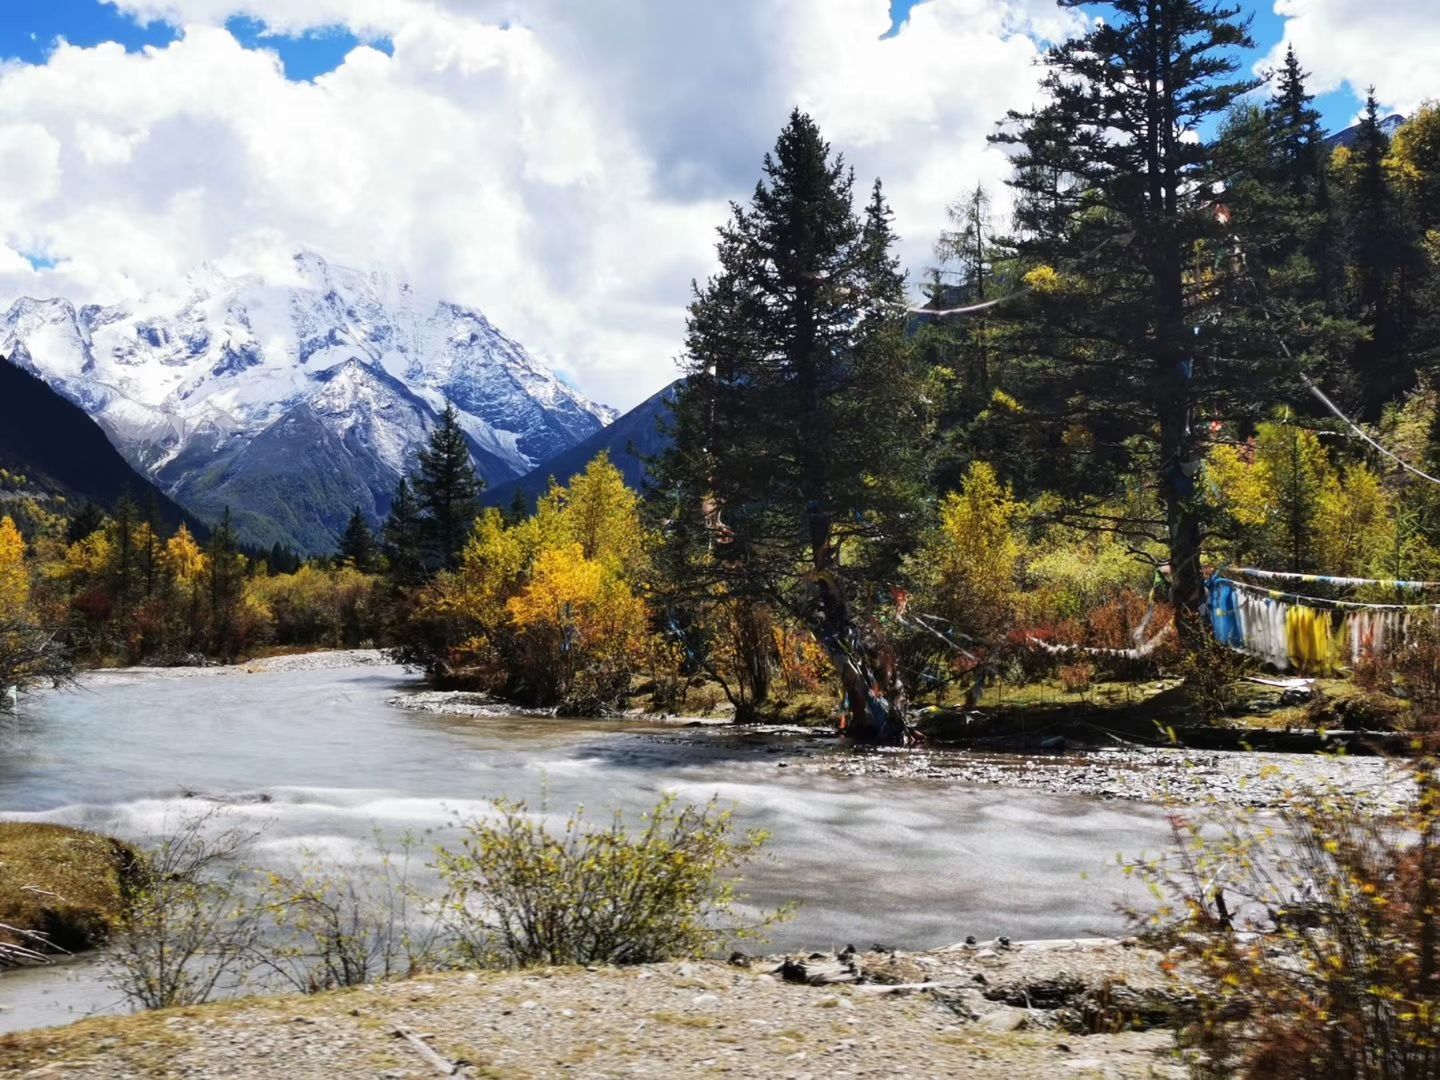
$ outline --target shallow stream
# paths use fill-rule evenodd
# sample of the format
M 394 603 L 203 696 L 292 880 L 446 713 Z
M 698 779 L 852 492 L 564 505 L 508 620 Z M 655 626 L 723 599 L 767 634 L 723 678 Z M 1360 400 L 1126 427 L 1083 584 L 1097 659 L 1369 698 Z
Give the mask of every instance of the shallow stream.
M 102 674 L 78 691 L 34 697 L 0 731 L 0 818 L 70 823 L 144 843 L 210 798 L 265 830 L 255 856 L 262 865 L 282 866 L 314 851 L 347 862 L 374 850 L 375 834 L 427 833 L 426 843 L 454 838 L 454 815 L 482 811 L 491 797 L 508 796 L 563 815 L 581 803 L 592 813 L 645 810 L 666 790 L 694 802 L 715 796 L 735 807 L 740 824 L 770 830 L 769 859 L 750 870 L 745 890 L 760 907 L 797 899 L 800 913 L 772 936 L 772 949 L 881 944 L 919 949 L 1003 934 L 1019 939 L 1116 932 L 1124 926 L 1116 904 L 1139 897 L 1115 867 L 1116 855 L 1158 850 L 1167 833 L 1158 807 L 876 776 L 821 776 L 784 768 L 784 744 L 713 739 L 655 738 L 655 727 L 628 721 L 445 717 L 398 709 L 387 700 L 418 685 L 398 667 L 371 666 L 271 673 Z M 120 1007 L 89 960 L 0 975 L 0 1031 L 57 1023 Z

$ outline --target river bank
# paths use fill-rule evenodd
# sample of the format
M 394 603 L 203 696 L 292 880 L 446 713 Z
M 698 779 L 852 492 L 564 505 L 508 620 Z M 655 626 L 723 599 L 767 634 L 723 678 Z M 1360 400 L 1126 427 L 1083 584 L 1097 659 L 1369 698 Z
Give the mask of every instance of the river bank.
M 930 784 L 1004 788 L 1058 795 L 1170 805 L 1266 808 L 1285 805 L 1300 788 L 1322 789 L 1363 796 L 1380 811 L 1396 809 L 1412 801 L 1415 787 L 1402 761 L 1378 756 L 1257 751 L 1217 751 L 1125 745 L 1086 750 L 1064 746 L 1048 751 L 1008 751 L 935 748 L 865 748 L 844 745 L 832 730 L 805 726 L 765 724 L 737 726 L 720 717 L 629 715 L 601 721 L 657 745 L 690 746 L 763 760 L 798 775 L 886 779 Z M 512 714 L 517 710 L 484 695 L 454 691 L 422 691 L 393 696 L 390 705 L 430 715 L 485 720 Z M 536 719 L 554 716 L 553 711 L 530 710 Z
M 745 1077 L 961 1076 L 1002 1079 L 1054 1076 L 1179 1077 L 1171 1033 L 1162 1023 L 1176 996 L 1160 969 L 1161 954 L 1112 941 L 1064 941 L 949 948 L 919 953 L 862 953 L 856 958 L 862 982 L 819 986 L 785 980 L 777 958 L 736 963 L 686 962 L 615 968 L 452 973 L 305 997 L 257 999 L 84 1023 L 0 1038 L 0 1076 L 62 1076 L 84 1080 L 236 1077 L 330 1080 L 336 1076 L 416 1080 L 441 1074 L 476 1077 L 660 1077 L 715 1074 Z M 811 966 L 838 966 L 832 955 Z
M 31 963 L 42 963 L 51 955 L 81 952 L 104 944 L 125 907 L 127 894 L 137 885 L 142 874 L 140 856 L 134 848 L 112 838 L 56 824 L 0 822 L 0 969 Z

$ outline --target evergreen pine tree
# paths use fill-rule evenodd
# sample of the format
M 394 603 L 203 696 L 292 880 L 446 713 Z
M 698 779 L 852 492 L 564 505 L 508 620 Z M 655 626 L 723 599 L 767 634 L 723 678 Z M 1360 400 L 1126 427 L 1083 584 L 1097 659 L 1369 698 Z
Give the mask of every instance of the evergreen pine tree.
M 901 312 L 904 281 L 892 252 L 891 216 L 878 183 L 862 216 L 852 206 L 852 173 L 829 150 L 813 120 L 796 110 L 765 163 L 749 207 L 735 206 L 718 244 L 721 271 L 696 293 L 690 311 L 683 383 L 674 406 L 674 447 L 657 466 L 657 487 L 671 495 L 680 512 L 669 524 L 669 554 L 678 580 L 702 591 L 719 588 L 746 603 L 782 605 L 807 623 L 834 664 L 849 701 L 849 733 L 865 741 L 895 740 L 903 735 L 903 686 L 896 671 L 878 660 L 880 643 L 862 633 L 854 603 L 871 603 L 915 524 L 923 435 L 919 421 L 919 378 Z
M 1275 135 L 1275 149 L 1281 163 L 1283 176 L 1291 193 L 1298 198 L 1315 198 L 1324 179 L 1325 147 L 1319 112 L 1313 106 L 1313 97 L 1306 88 L 1307 73 L 1302 68 L 1294 49 L 1291 45 L 1287 49 L 1284 65 L 1276 76 L 1275 92 L 1268 109 Z
M 503 512 L 503 520 L 507 526 L 513 526 L 522 522 L 531 516 L 532 510 L 531 500 L 524 491 L 517 488 L 516 492 L 509 505 Z
M 1292 250 L 1303 251 L 1315 276 L 1314 281 L 1327 313 L 1335 314 L 1344 283 L 1344 265 L 1339 243 L 1340 228 L 1337 209 L 1330 191 L 1327 150 L 1320 115 L 1306 86 L 1309 73 L 1304 71 L 1292 45 L 1276 78 L 1274 95 L 1267 111 L 1273 142 L 1272 151 L 1277 161 L 1277 179 L 1293 202 L 1280 221 L 1271 223 L 1278 230 L 1287 230 L 1292 237 Z
M 418 505 L 407 480 L 402 477 L 398 484 L 382 534 L 382 548 L 388 564 L 388 574 L 395 585 L 402 588 L 412 587 L 422 582 L 426 576 L 424 549 L 423 523 Z
M 1353 363 L 1363 389 L 1364 417 L 1378 421 L 1384 405 L 1410 388 L 1414 381 L 1414 364 L 1405 354 L 1405 334 L 1410 313 L 1406 271 L 1413 269 L 1415 251 L 1387 164 L 1391 141 L 1381 127 L 1378 105 L 1372 87 L 1342 177 L 1350 270 L 1353 283 L 1352 312 L 1370 333 L 1355 348 Z
M 427 566 L 438 569 L 453 569 L 458 566 L 461 553 L 479 510 L 478 498 L 483 485 L 475 470 L 468 445 L 453 406 L 448 404 L 431 436 L 428 446 L 420 451 L 418 472 L 414 479 L 415 494 L 423 515 Z
M 992 231 L 989 194 L 983 186 L 977 186 L 962 199 L 952 204 L 946 211 L 952 227 L 942 233 L 936 244 L 936 255 L 941 265 L 940 270 L 958 277 L 956 299 L 962 302 L 978 302 L 988 299 L 987 287 L 991 258 L 990 246 Z
M 90 536 L 104 524 L 104 510 L 93 502 L 87 500 L 70 520 L 67 526 L 66 537 L 67 543 L 74 544 Z
M 1245 359 L 1261 347 L 1272 356 L 1276 345 L 1249 325 L 1250 342 L 1220 314 L 1224 279 L 1238 270 L 1214 200 L 1214 142 L 1203 137 L 1207 125 L 1257 84 L 1236 76 L 1236 50 L 1251 47 L 1247 23 L 1236 8 L 1200 0 L 1114 0 L 1112 16 L 1078 37 L 1053 46 L 1046 55 L 1048 104 L 1030 113 L 1013 113 L 997 141 L 1015 147 L 1016 235 L 1009 252 L 1027 265 L 1053 269 L 1063 287 L 1005 310 L 1026 320 L 1015 345 L 1044 370 L 1041 411 L 1111 426 L 1103 442 L 1133 447 L 1154 478 L 1164 516 L 1171 571 L 1171 599 L 1184 611 L 1197 612 L 1201 601 L 1200 555 L 1203 501 L 1196 481 L 1204 453 L 1204 429 L 1197 407 L 1220 405 L 1220 415 L 1241 414 L 1255 403 L 1258 370 Z
M 341 560 L 347 561 L 362 573 L 370 573 L 374 567 L 376 555 L 375 539 L 367 522 L 359 507 L 356 505 L 340 542 L 338 553 Z
M 117 610 L 123 613 L 134 604 L 137 579 L 136 569 L 139 560 L 136 548 L 138 508 L 127 488 L 117 500 L 112 511 L 110 532 L 112 544 L 111 585 L 110 590 Z
M 221 520 L 213 529 L 208 547 L 206 568 L 210 605 L 211 633 L 211 649 L 223 653 L 229 650 L 234 607 L 239 597 L 241 577 L 237 537 L 233 525 L 231 511 L 228 505 L 224 508 Z
M 139 565 L 144 597 L 148 600 L 157 592 L 161 584 L 161 558 L 163 545 L 160 534 L 161 525 L 157 491 L 151 486 L 147 493 L 141 517 L 142 533 L 139 555 Z

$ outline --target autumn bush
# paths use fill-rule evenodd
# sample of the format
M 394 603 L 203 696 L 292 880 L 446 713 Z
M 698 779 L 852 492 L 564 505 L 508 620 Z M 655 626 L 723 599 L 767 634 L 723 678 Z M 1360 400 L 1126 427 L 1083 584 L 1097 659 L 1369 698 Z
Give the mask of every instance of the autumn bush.
M 460 957 L 470 964 L 512 966 L 647 962 L 708 955 L 730 940 L 755 936 L 785 911 L 747 922 L 738 918 L 735 873 L 754 859 L 766 839 L 763 833 L 736 834 L 730 814 L 711 804 L 682 806 L 666 795 L 632 832 L 617 812 L 606 826 L 592 827 L 577 810 L 555 831 L 522 803 L 497 802 L 495 817 L 470 820 L 460 849 L 440 852 L 440 872 L 448 887 L 447 916 Z
M 1013 624 L 1021 599 L 1018 576 L 1023 552 L 1023 538 L 1018 527 L 1024 509 L 986 461 L 974 461 L 965 474 L 960 492 L 950 493 L 941 504 L 939 525 L 920 552 L 911 562 L 911 575 L 921 581 L 938 614 L 957 630 L 977 639 L 995 639 Z
M 238 985 L 253 969 L 262 926 L 261 909 L 247 896 L 248 856 L 259 833 L 227 819 L 221 809 L 216 808 L 169 822 L 159 842 L 145 853 L 141 884 L 131 890 L 104 958 L 104 978 L 132 1007 L 153 1009 L 202 1004 L 227 987 Z
M 1133 915 L 1140 926 L 1178 950 L 1167 963 L 1193 994 L 1194 1010 L 1179 1033 L 1197 1077 L 1285 1077 L 1297 1080 L 1419 1080 L 1440 1075 L 1440 794 L 1432 760 L 1422 760 L 1413 769 L 1417 798 L 1398 813 L 1379 813 L 1371 797 L 1332 789 L 1298 789 L 1275 811 L 1216 811 L 1172 816 L 1172 854 L 1126 867 L 1146 881 L 1155 899 L 1154 909 Z
M 367 641 L 376 641 L 384 636 L 382 582 L 379 576 L 363 573 L 350 566 L 324 568 L 306 564 L 291 574 L 255 575 L 245 582 L 244 599 L 268 621 L 267 636 L 278 645 L 317 645 L 354 648 Z
M 566 487 L 553 486 L 530 518 L 511 523 L 493 508 L 478 516 L 456 571 L 439 575 L 420 595 L 399 629 L 398 657 L 453 680 L 464 681 L 531 705 L 557 705 L 570 712 L 599 712 L 616 704 L 629 689 L 632 676 L 643 669 L 651 642 L 650 614 L 636 587 L 645 570 L 645 535 L 638 516 L 638 499 L 603 454 Z
M 1199 718 L 1210 723 L 1221 720 L 1236 709 L 1240 700 L 1238 683 L 1255 664 L 1250 658 L 1218 643 L 1202 629 L 1197 628 L 1175 667 L 1182 680 L 1182 685 L 1187 699 Z

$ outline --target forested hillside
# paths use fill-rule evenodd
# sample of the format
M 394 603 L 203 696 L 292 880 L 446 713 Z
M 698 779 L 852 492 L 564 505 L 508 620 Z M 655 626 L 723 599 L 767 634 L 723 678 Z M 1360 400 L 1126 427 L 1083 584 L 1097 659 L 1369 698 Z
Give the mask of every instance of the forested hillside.
M 185 521 L 193 531 L 204 532 L 204 527 L 129 466 L 92 419 L 37 378 L 4 360 L 0 360 L 0 469 L 6 474 L 0 482 L 0 499 L 17 495 L 43 496 L 53 504 L 62 499 L 69 513 L 77 513 L 88 504 L 110 510 L 125 496 L 150 508 L 157 522 L 173 528 Z

